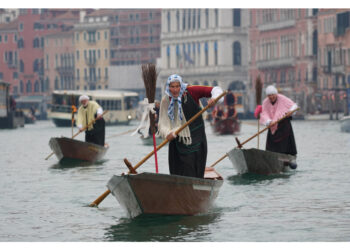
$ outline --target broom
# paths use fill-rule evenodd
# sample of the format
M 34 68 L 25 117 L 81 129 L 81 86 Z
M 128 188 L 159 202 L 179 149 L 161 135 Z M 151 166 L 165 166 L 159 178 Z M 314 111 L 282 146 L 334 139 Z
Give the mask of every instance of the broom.
M 144 83 L 146 91 L 146 95 L 149 103 L 154 103 L 155 98 L 156 86 L 156 82 L 158 74 L 156 70 L 156 68 L 155 64 L 149 63 L 148 64 L 144 64 L 141 66 L 142 70 L 142 76 Z M 153 138 L 153 140 L 155 159 L 156 173 L 158 173 L 158 166 L 156 149 L 157 149 L 155 134 L 156 133 L 155 128 L 155 116 L 151 112 L 149 113 L 150 119 L 150 127 Z
M 261 79 L 259 74 L 256 80 L 255 88 L 256 98 L 256 105 L 261 105 L 262 91 L 263 83 L 262 85 Z M 260 126 L 259 120 L 260 118 L 260 113 L 257 118 L 258 120 L 258 132 L 259 134 Z M 257 147 L 259 150 L 259 136 L 258 134 L 257 141 Z

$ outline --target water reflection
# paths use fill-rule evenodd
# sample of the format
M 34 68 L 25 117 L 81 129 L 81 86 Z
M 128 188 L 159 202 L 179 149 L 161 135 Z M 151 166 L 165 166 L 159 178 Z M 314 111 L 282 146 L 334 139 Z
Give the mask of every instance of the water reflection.
M 278 179 L 288 179 L 296 172 L 294 171 L 289 171 L 284 173 L 278 174 L 265 175 L 259 174 L 247 173 L 238 175 L 230 176 L 227 179 L 230 184 L 235 185 L 245 185 L 271 183 L 273 180 Z
M 169 215 L 141 215 L 133 219 L 127 218 L 121 218 L 118 224 L 110 227 L 105 234 L 106 240 L 111 241 L 187 241 L 205 241 L 206 237 L 211 234 L 209 228 L 210 224 L 217 222 L 220 214 L 218 213 L 211 213 L 209 214 L 191 216 Z
M 98 166 L 102 165 L 109 160 L 106 159 L 102 159 L 98 161 L 94 162 L 90 162 L 73 159 L 64 159 L 49 167 L 52 169 L 62 169 L 78 167 Z

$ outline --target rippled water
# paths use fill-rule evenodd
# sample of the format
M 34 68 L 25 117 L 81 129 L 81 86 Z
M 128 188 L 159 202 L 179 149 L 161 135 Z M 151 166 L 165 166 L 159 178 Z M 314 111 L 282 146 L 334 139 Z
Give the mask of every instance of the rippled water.
M 111 194 L 100 204 L 99 208 L 91 208 L 87 206 L 106 190 L 106 184 L 113 174 L 119 174 L 127 170 L 123 162 L 125 156 L 131 163 L 136 164 L 147 154 L 152 151 L 152 147 L 143 145 L 137 136 L 124 135 L 106 139 L 111 146 L 103 161 L 96 164 L 85 164 L 66 166 L 59 165 L 55 156 L 44 160 L 51 153 L 48 143 L 50 137 L 61 136 L 71 136 L 71 130 L 67 128 L 56 128 L 51 121 L 41 121 L 15 130 L 0 130 L 1 159 L 0 186 L 1 193 L 0 212 L 0 241 L 18 242 L 77 241 L 200 241 L 230 242 L 245 241 L 252 242 L 273 241 L 350 241 L 350 133 L 340 133 L 340 124 L 336 121 L 292 121 L 298 150 L 298 170 L 275 176 L 237 175 L 230 161 L 226 158 L 215 167 L 225 180 L 213 209 L 207 214 L 195 216 L 143 216 L 130 220 L 115 198 Z M 235 145 L 234 136 L 215 136 L 207 123 L 208 153 L 208 167 Z M 253 120 L 242 123 L 242 129 L 239 139 L 243 141 L 256 133 L 257 127 Z M 168 174 L 167 153 L 167 145 L 158 152 L 160 172 Z M 126 131 L 138 124 L 134 123 L 129 126 L 111 126 L 106 128 L 106 137 Z M 154 158 L 151 158 L 138 169 L 154 172 Z M 257 140 L 246 143 L 245 148 L 257 147 Z M 266 133 L 260 139 L 260 148 L 264 147 Z M 75 139 L 84 140 L 82 134 Z

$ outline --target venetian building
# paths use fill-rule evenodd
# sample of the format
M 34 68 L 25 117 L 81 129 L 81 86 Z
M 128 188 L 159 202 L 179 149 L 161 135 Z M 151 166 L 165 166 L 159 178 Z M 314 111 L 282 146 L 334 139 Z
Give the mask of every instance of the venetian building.
M 76 89 L 87 90 L 104 89 L 108 89 L 109 81 L 109 70 L 110 60 L 109 56 L 110 46 L 110 35 L 109 26 L 110 24 L 108 20 L 109 12 L 108 10 L 98 10 L 85 15 L 85 11 L 81 11 L 80 22 L 74 25 L 75 62 L 75 74 L 76 82 L 75 80 Z
M 319 94 L 317 100 L 318 107 L 322 112 L 326 111 L 330 111 L 330 118 L 333 119 L 333 112 L 337 113 L 335 119 L 338 119 L 338 112 L 349 113 L 350 93 L 349 89 L 350 83 L 350 18 L 350 9 L 320 9 L 318 16 L 318 29 L 319 33 L 318 38 L 319 43 L 318 62 L 319 73 L 318 78 L 318 86 Z
M 317 67 L 318 36 L 317 29 L 317 9 L 250 9 L 250 26 L 249 33 L 250 53 L 249 82 L 250 92 L 254 92 L 256 78 L 260 76 L 265 87 L 271 84 L 275 84 L 280 93 L 284 94 L 298 103 L 304 113 L 310 113 L 315 107 L 314 97 L 317 91 L 317 76 L 318 72 Z
M 161 47 L 161 57 L 157 63 L 161 70 L 158 80 L 163 90 L 168 76 L 175 73 L 181 75 L 184 81 L 190 84 L 214 86 L 219 86 L 225 89 L 231 88 L 236 94 L 240 94 L 238 110 L 239 114 L 248 112 L 249 107 L 246 94 L 246 87 L 248 79 L 248 74 L 247 70 L 248 64 L 248 9 L 162 9 L 162 16 Z

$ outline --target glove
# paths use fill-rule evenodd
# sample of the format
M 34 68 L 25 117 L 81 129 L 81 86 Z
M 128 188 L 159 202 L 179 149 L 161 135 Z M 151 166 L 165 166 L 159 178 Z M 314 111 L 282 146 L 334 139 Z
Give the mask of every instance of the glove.
M 262 106 L 261 105 L 257 105 L 257 106 L 254 113 L 255 118 L 258 118 L 260 114 L 262 111 Z

